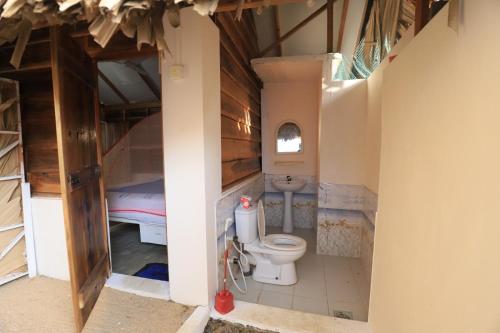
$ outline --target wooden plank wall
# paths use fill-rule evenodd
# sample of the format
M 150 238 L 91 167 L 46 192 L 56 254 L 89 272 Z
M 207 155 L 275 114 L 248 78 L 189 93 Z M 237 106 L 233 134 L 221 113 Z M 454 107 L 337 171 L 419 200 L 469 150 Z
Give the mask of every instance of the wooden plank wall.
M 38 194 L 60 194 L 60 181 L 55 123 L 55 118 L 53 96 L 51 75 L 47 74 L 44 78 L 40 78 L 34 81 L 22 81 L 20 87 L 22 97 L 21 104 L 21 109 L 23 129 L 23 136 L 27 178 L 31 185 L 32 192 Z
M 219 13 L 214 16 L 214 20 L 220 30 L 221 76 L 222 168 L 222 182 L 225 189 L 246 178 L 261 171 L 261 128 L 260 91 L 262 84 L 251 68 L 250 60 L 258 56 L 256 30 L 251 11 L 244 11 L 241 22 L 235 21 L 232 13 Z M 48 57 L 48 39 L 43 32 L 36 31 L 35 36 L 40 42 L 29 45 L 22 62 L 36 68 L 40 73 L 27 72 L 23 74 L 18 72 L 13 75 L 3 75 L 19 80 L 22 98 L 21 107 L 24 132 L 25 157 L 28 180 L 32 185 L 32 192 L 40 194 L 60 194 L 52 87 Z M 0 58 L 6 62 L 10 55 L 8 51 L 4 54 L 0 54 Z M 117 55 L 112 52 L 102 57 L 112 58 Z M 102 54 L 97 54 L 98 59 Z
M 233 13 L 219 13 L 214 16 L 214 20 L 220 31 L 221 75 L 222 168 L 222 180 L 223 188 L 227 188 L 248 177 L 261 171 L 261 117 L 260 94 L 262 84 L 251 68 L 250 59 L 258 57 L 259 52 L 257 41 L 255 24 L 250 10 L 244 11 L 240 22 L 234 20 Z
M 55 118 L 53 98 L 48 29 L 40 29 L 32 32 L 30 40 L 23 57 L 20 70 L 15 70 L 7 63 L 13 50 L 13 44 L 3 46 L 0 50 L 0 76 L 9 78 L 19 81 L 21 114 L 23 133 L 23 140 L 25 163 L 25 171 L 27 175 L 27 181 L 31 183 L 31 191 L 35 194 L 60 194 L 58 160 L 55 125 Z

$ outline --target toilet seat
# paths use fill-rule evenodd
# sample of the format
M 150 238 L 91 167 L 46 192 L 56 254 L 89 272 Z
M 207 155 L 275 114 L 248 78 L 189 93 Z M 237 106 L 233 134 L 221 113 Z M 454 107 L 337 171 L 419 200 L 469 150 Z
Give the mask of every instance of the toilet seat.
M 251 277 L 258 282 L 279 285 L 294 285 L 298 280 L 296 271 L 295 262 L 305 254 L 307 247 L 307 242 L 303 239 L 299 237 L 287 234 L 277 234 L 265 235 L 265 218 L 263 205 L 260 199 L 257 209 L 254 208 L 247 212 L 236 211 L 237 224 L 239 222 L 239 229 L 246 238 L 247 242 L 244 243 L 244 249 L 249 253 L 255 266 Z M 246 227 L 253 227 L 251 237 L 247 237 L 250 233 L 245 230 Z M 258 228 L 255 231 L 255 222 Z M 254 232 L 258 231 L 258 237 Z
M 293 235 L 287 234 L 274 234 L 266 235 L 265 231 L 266 229 L 264 208 L 261 200 L 258 204 L 258 213 L 257 217 L 258 221 L 258 230 L 260 245 L 272 250 L 288 252 L 291 251 L 299 251 L 304 250 L 307 246 L 307 242 L 303 239 L 299 237 Z
M 299 237 L 291 235 L 285 234 L 272 234 L 264 237 L 264 239 L 260 242 L 266 247 L 274 250 L 285 251 L 294 251 L 301 250 L 306 248 L 307 244 L 305 240 Z

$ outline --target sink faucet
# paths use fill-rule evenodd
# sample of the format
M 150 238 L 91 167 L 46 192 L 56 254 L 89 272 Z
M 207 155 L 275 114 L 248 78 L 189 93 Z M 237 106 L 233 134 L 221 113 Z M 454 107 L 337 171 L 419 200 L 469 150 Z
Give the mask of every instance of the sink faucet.
M 287 174 L 286 178 L 288 182 L 291 182 L 292 181 L 292 177 L 288 175 Z

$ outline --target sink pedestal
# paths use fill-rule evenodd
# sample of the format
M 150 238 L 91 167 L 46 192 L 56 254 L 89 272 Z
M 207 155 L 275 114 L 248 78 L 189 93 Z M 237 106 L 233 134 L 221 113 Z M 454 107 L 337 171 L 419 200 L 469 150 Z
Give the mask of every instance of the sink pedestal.
M 284 194 L 284 202 L 285 200 L 284 209 L 283 231 L 285 233 L 293 233 L 294 229 L 293 220 L 292 203 L 293 197 L 293 192 L 285 191 Z
M 272 185 L 278 190 L 283 191 L 285 204 L 284 207 L 283 232 L 286 233 L 292 233 L 294 229 L 293 220 L 292 205 L 293 193 L 301 190 L 305 186 L 306 182 L 303 180 L 297 179 L 293 180 L 291 176 L 287 176 L 287 180 L 273 180 Z

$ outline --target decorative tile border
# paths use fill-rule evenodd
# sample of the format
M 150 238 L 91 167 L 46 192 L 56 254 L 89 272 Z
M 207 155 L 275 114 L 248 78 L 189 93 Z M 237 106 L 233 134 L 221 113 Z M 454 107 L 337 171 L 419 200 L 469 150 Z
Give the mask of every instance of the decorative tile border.
M 282 226 L 283 219 L 284 201 L 283 195 L 281 193 L 271 192 L 266 192 L 264 195 L 264 202 L 266 221 L 266 226 L 278 227 Z
M 293 212 L 294 226 L 298 228 L 315 228 L 317 217 L 317 198 L 316 194 L 308 194 L 296 193 L 293 198 Z M 264 196 L 265 211 L 266 217 L 266 226 L 281 227 L 283 223 L 284 207 L 284 198 L 282 193 L 272 192 L 266 192 Z
M 369 221 L 373 224 L 375 224 L 375 219 L 377 208 L 377 195 L 362 185 L 350 185 L 336 184 L 321 182 L 318 187 L 318 207 L 323 208 L 347 210 L 353 210 L 362 211 L 366 216 Z
M 374 229 L 377 206 L 377 195 L 364 186 L 358 185 L 346 185 L 321 182 L 318 187 L 318 236 L 317 249 L 318 253 L 324 254 L 353 257 L 361 257 L 368 280 L 371 275 L 371 263 L 373 252 L 373 245 Z
M 374 227 L 372 223 L 365 219 L 362 225 L 361 230 L 361 241 L 360 256 L 365 278 L 369 284 L 371 282 L 372 264 L 373 255 L 374 235 Z
M 373 192 L 365 187 L 364 195 L 364 199 L 363 212 L 368 220 L 369 221 L 370 221 L 373 227 L 375 224 L 376 213 L 378 208 L 378 195 Z
M 351 257 L 360 257 L 361 239 L 361 229 L 364 218 L 362 211 L 348 210 L 344 210 L 319 208 L 318 213 L 317 252 L 321 254 Z

